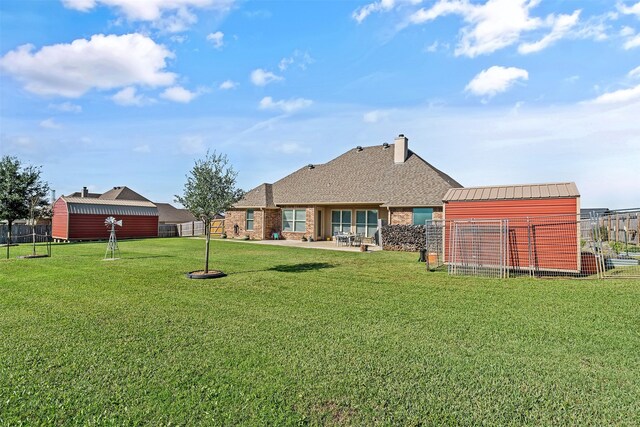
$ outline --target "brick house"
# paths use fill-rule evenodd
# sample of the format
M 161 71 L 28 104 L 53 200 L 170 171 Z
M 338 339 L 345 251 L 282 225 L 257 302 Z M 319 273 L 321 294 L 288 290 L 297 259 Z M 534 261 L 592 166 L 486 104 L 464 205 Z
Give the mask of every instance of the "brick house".
M 225 231 L 229 237 L 248 236 L 253 239 L 272 239 L 274 231 L 286 239 L 300 239 L 304 236 L 318 240 L 328 239 L 337 232 L 347 231 L 361 233 L 366 237 L 373 238 L 379 218 L 390 224 L 424 224 L 425 220 L 442 218 L 442 198 L 449 189 L 462 187 L 454 179 L 432 166 L 408 148 L 408 139 L 402 134 L 393 143 L 367 147 L 357 147 L 324 164 L 310 164 L 272 184 L 264 183 L 246 193 L 245 197 L 226 212 Z

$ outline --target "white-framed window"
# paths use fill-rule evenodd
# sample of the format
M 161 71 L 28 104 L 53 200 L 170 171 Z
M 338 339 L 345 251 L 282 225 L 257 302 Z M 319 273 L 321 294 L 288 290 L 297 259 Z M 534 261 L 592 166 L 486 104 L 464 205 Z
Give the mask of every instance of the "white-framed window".
M 247 209 L 246 214 L 246 225 L 245 229 L 248 230 L 253 230 L 254 226 L 254 209 Z
M 376 210 L 356 210 L 356 233 L 362 234 L 366 237 L 373 237 L 377 231 L 378 211 Z
M 290 232 L 306 232 L 306 209 L 282 209 L 282 230 Z
M 351 218 L 352 214 L 351 210 L 331 210 L 331 234 L 334 235 L 338 232 L 350 232 L 352 219 Z

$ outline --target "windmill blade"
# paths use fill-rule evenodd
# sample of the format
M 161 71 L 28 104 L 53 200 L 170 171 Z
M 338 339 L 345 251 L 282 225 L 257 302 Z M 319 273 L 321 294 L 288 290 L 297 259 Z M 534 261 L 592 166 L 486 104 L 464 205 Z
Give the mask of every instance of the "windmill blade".
M 115 224 L 119 226 L 122 226 L 123 222 L 123 220 L 118 220 L 114 222 L 116 223 Z

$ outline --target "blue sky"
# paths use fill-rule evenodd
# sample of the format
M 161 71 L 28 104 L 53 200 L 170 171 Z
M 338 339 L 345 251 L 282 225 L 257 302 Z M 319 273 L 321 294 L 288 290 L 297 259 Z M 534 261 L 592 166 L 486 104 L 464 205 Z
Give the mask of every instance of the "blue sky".
M 181 192 L 192 163 L 209 149 L 227 154 L 238 173 L 238 185 L 247 190 L 263 182 L 272 182 L 309 163 L 323 163 L 356 146 L 392 142 L 399 132 L 408 135 L 410 148 L 466 186 L 575 181 L 582 194 L 582 206 L 640 207 L 640 1 L 498 0 L 267 1 L 205 0 L 2 0 L 0 8 L 0 154 L 17 156 L 24 162 L 42 166 L 43 176 L 60 196 L 85 186 L 98 193 L 123 184 L 158 202 L 171 202 Z

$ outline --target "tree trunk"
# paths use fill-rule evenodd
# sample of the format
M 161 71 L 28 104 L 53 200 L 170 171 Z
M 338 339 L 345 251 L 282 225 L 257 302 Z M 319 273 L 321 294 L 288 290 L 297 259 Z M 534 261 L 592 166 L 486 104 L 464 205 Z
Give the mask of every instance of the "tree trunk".
M 206 275 L 209 271 L 209 261 L 210 239 L 210 221 L 206 220 L 208 221 L 204 221 L 205 231 L 206 242 L 205 257 L 205 269 L 204 271 Z
M 32 253 L 34 257 L 36 254 L 36 238 L 35 223 L 32 223 L 32 235 L 33 251 Z

